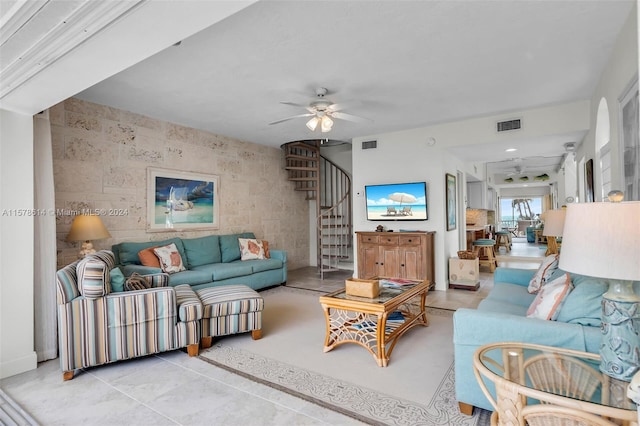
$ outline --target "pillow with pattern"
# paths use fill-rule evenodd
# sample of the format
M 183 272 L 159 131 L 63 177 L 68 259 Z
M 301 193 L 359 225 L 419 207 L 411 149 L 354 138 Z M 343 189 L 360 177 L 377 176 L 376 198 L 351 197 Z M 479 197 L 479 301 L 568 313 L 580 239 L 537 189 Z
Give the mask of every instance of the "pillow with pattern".
M 537 271 L 531 280 L 528 287 L 528 291 L 531 295 L 537 293 L 546 281 L 551 275 L 558 267 L 559 261 L 559 254 L 551 254 L 545 258 Z
M 153 251 L 159 259 L 162 271 L 170 274 L 187 270 L 184 266 L 183 261 L 175 243 L 170 244 L 165 246 L 159 247 L 154 248 Z
M 270 257 L 269 244 L 267 240 L 260 240 L 263 246 L 264 253 L 264 257 L 267 259 L 271 258 Z
M 527 318 L 534 318 L 548 320 L 556 320 L 560 312 L 562 305 L 573 288 L 569 274 L 565 272 L 565 275 L 545 284 L 541 289 L 527 311 Z
M 238 241 L 239 241 L 241 256 L 241 260 L 246 260 L 265 259 L 265 253 L 263 245 L 261 240 L 255 239 L 251 239 L 239 238 Z

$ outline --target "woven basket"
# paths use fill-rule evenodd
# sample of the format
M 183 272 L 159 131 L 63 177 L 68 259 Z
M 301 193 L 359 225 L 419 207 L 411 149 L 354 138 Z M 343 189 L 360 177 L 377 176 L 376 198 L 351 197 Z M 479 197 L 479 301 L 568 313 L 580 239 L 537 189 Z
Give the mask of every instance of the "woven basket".
M 478 254 L 472 251 L 458 251 L 457 254 L 459 259 L 476 259 Z

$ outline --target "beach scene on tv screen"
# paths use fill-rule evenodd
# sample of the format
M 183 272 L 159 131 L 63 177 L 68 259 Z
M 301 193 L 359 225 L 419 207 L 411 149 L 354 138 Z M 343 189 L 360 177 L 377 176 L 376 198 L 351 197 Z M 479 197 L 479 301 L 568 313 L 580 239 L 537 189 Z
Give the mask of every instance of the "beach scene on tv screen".
M 365 187 L 366 196 L 367 220 L 427 220 L 426 187 L 422 181 L 417 183 L 370 185 Z

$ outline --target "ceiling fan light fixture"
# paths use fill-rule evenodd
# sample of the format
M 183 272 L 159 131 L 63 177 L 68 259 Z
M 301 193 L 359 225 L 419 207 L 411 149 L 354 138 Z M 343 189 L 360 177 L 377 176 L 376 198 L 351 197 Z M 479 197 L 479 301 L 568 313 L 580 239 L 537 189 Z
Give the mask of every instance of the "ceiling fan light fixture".
M 309 120 L 306 124 L 306 125 L 311 131 L 315 131 L 320 121 L 320 119 L 316 116 L 315 116 Z
M 324 133 L 329 132 L 332 128 L 333 124 L 333 120 L 328 116 L 326 115 L 322 117 L 321 122 L 321 132 Z

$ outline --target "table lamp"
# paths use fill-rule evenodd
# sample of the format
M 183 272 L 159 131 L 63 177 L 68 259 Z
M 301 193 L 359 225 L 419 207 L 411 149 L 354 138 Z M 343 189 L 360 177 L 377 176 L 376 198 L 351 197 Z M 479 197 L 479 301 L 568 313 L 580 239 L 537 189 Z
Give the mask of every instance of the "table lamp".
M 640 298 L 634 291 L 632 282 L 640 280 L 640 259 L 638 250 L 640 246 L 640 202 L 571 203 L 567 208 L 559 267 L 566 271 L 588 276 L 609 279 L 609 287 L 602 300 L 602 340 L 600 350 L 601 359 L 600 370 L 610 377 L 628 382 L 640 368 Z
M 71 228 L 66 240 L 70 242 L 77 241 L 83 241 L 81 250 L 78 256 L 83 257 L 89 254 L 95 253 L 96 250 L 94 249 L 91 241 L 111 237 L 111 236 L 98 215 L 79 215 L 74 218 Z
M 560 252 L 557 243 L 557 237 L 562 237 L 566 213 L 565 209 L 559 209 L 557 210 L 549 210 L 544 213 L 544 226 L 542 231 L 542 235 L 547 237 L 547 246 L 548 248 L 545 255 L 556 254 Z

